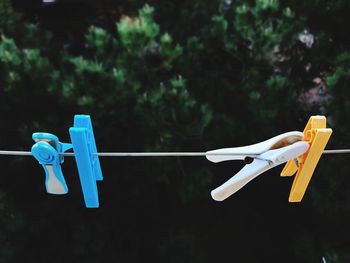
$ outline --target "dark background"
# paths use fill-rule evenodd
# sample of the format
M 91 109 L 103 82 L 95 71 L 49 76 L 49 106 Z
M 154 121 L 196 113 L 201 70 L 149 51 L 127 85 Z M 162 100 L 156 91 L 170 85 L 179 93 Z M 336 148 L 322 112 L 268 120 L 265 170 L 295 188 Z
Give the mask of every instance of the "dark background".
M 73 124 L 74 114 L 89 114 L 92 118 L 98 151 L 201 151 L 252 144 L 290 130 L 302 130 L 311 115 L 325 115 L 333 133 L 327 149 L 349 148 L 350 79 L 349 4 L 346 0 L 313 0 L 302 2 L 276 0 L 176 1 L 91 1 L 57 0 L 53 2 L 0 0 L 0 149 L 29 150 L 33 144 L 31 134 L 37 131 L 52 132 L 63 142 L 70 142 L 68 130 Z M 76 165 L 73 158 L 67 157 L 62 167 L 70 192 L 63 196 L 48 195 L 45 190 L 43 169 L 33 157 L 1 157 L 0 210 L 0 262 L 319 262 L 349 262 L 350 183 L 348 179 L 349 159 L 348 155 L 328 155 L 322 157 L 301 203 L 287 203 L 293 178 L 280 178 L 281 165 L 262 175 L 224 202 L 213 201 L 209 192 L 240 170 L 244 164 L 240 161 L 213 164 L 200 157 L 138 158 L 100 158 L 104 179 L 99 183 L 100 209 L 85 209 Z

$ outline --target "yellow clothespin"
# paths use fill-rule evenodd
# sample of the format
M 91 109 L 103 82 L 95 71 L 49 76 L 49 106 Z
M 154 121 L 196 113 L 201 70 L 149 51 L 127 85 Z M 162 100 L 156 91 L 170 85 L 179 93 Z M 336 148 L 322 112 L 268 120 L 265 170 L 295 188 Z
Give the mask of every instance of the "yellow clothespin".
M 289 202 L 300 202 L 302 199 L 318 162 L 329 139 L 332 133 L 332 129 L 326 127 L 326 116 L 311 116 L 303 132 L 304 136 L 303 140 L 308 142 L 310 146 L 308 150 L 302 155 L 297 158 L 297 162 L 293 160 L 288 161 L 281 173 L 281 176 L 292 176 L 296 171 L 297 173 L 294 179 L 289 198 Z

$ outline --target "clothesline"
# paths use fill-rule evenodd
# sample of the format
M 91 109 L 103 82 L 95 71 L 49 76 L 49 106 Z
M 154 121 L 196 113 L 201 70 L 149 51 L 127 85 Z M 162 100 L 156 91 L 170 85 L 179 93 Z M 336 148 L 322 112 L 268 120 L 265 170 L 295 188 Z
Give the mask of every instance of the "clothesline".
M 244 153 L 218 153 L 196 152 L 100 152 L 93 154 L 102 157 L 191 157 L 213 155 L 229 156 L 230 155 L 234 156 L 235 155 L 244 155 L 254 157 L 260 154 Z M 27 156 L 32 156 L 32 152 L 28 151 L 16 151 L 0 150 L 0 155 L 4 155 Z M 346 154 L 350 153 L 350 149 L 335 149 L 331 150 L 324 150 L 322 154 Z M 60 155 L 67 156 L 74 156 L 74 153 L 64 153 Z
M 77 166 L 86 208 L 99 208 L 97 181 L 103 180 L 101 165 L 98 157 L 190 157 L 201 156 L 215 163 L 231 160 L 244 160 L 246 165 L 235 175 L 223 184 L 210 192 L 215 201 L 222 201 L 239 190 L 250 181 L 266 171 L 283 163 L 287 163 L 281 173 L 282 176 L 290 176 L 296 173 L 289 198 L 289 202 L 300 202 L 302 199 L 319 160 L 322 154 L 345 154 L 350 153 L 350 149 L 330 149 L 324 150 L 332 133 L 331 129 L 326 127 L 326 116 L 311 116 L 303 132 L 297 131 L 287 132 L 258 143 L 241 147 L 226 148 L 196 152 L 167 151 L 161 152 L 144 151 L 134 152 L 101 152 L 97 151 L 90 115 L 74 115 L 74 126 L 69 129 L 71 143 L 60 142 L 58 137 L 50 133 L 33 133 L 32 138 L 35 142 L 30 151 L 0 150 L 0 155 L 25 156 L 33 156 L 43 167 L 46 176 L 45 183 L 46 191 L 51 194 L 67 194 L 68 190 L 62 170 L 63 156 L 74 156 Z

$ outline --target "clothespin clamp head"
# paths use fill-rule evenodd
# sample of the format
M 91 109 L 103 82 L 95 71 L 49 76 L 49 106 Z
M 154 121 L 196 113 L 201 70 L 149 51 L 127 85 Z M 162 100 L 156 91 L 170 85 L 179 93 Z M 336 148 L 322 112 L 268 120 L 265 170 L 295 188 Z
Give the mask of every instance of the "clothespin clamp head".
M 297 159 L 297 164 L 292 160 L 288 161 L 281 173 L 281 176 L 291 176 L 296 173 L 291 190 L 289 198 L 289 202 L 300 202 L 302 199 L 316 167 L 330 137 L 332 133 L 332 129 L 326 127 L 326 116 L 311 116 L 303 132 L 304 136 L 303 140 L 309 143 L 309 149 L 304 154 L 300 155 Z
M 67 186 L 62 172 L 61 165 L 64 161 L 62 153 L 72 148 L 72 144 L 62 143 L 58 139 L 55 135 L 48 133 L 44 133 L 40 132 L 38 133 L 34 133 L 32 137 L 35 143 L 32 147 L 31 151 L 33 155 L 39 162 L 43 166 L 46 176 L 45 184 L 47 192 L 51 194 L 65 194 L 69 191 Z

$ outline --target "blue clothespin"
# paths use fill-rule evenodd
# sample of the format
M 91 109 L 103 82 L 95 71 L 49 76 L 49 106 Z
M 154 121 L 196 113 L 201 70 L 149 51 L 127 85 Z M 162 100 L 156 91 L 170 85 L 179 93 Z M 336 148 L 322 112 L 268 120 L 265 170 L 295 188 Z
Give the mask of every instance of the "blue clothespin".
M 91 208 L 99 208 L 99 202 L 96 180 L 103 180 L 102 173 L 97 151 L 91 120 L 89 115 L 75 115 L 74 120 L 74 126 L 69 129 L 72 144 L 68 143 L 61 143 L 55 135 L 48 133 L 34 133 L 32 137 L 35 142 L 32 148 L 32 154 L 39 162 L 43 166 L 46 175 L 46 179 L 45 183 L 47 192 L 53 194 L 66 194 L 68 190 L 61 168 L 64 159 L 62 154 L 73 147 L 74 154 L 76 161 L 85 202 L 86 207 Z
M 78 169 L 79 175 L 84 197 L 86 207 L 91 208 L 98 208 L 99 206 L 98 191 L 96 181 L 97 180 L 101 181 L 103 178 L 95 141 L 91 120 L 89 115 L 75 115 L 74 120 L 74 127 L 71 127 L 69 130 Z
M 33 155 L 39 162 L 43 166 L 46 176 L 45 184 L 47 192 L 51 194 L 65 194 L 69 191 L 67 186 L 62 172 L 61 165 L 64 161 L 62 153 L 72 148 L 72 144 L 66 143 L 61 143 L 55 135 L 48 133 L 43 133 L 35 133 L 31 136 L 36 143 L 32 147 L 31 151 Z

